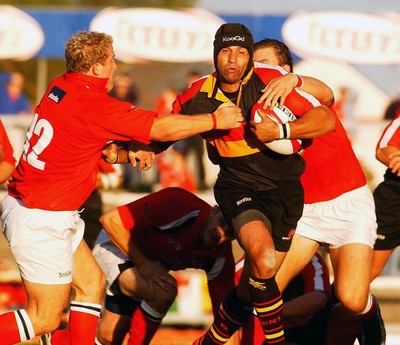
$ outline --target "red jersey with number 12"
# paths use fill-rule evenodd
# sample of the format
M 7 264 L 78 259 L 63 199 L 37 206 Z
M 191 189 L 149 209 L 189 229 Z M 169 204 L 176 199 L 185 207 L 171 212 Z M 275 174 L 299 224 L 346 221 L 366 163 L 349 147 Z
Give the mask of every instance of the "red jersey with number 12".
M 116 140 L 126 141 L 135 140 L 148 143 L 150 130 L 157 113 L 141 109 L 127 102 L 122 102 L 108 96 L 106 87 L 107 79 L 93 77 L 78 73 L 67 73 L 52 81 L 36 109 L 24 145 L 24 151 L 10 181 L 9 194 L 21 200 L 27 207 L 58 211 L 63 210 L 75 210 L 80 207 L 95 187 L 99 163 L 102 149 L 109 141 Z

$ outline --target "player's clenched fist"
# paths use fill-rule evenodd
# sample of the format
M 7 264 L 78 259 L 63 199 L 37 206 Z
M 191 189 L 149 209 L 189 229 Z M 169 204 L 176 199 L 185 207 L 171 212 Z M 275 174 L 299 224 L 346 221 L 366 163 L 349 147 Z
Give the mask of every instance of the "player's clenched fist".
M 244 117 L 242 113 L 240 108 L 236 106 L 231 103 L 222 103 L 212 115 L 214 118 L 215 123 L 214 124 L 214 128 L 221 129 L 227 129 L 240 127 L 242 122 L 244 121 Z

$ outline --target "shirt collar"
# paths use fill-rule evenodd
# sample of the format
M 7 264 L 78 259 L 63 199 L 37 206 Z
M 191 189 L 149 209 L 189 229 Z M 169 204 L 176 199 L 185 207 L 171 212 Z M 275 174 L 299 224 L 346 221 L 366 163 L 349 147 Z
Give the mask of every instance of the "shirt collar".
M 206 80 L 203 84 L 199 92 L 203 92 L 207 93 L 207 97 L 210 98 L 214 98 L 222 102 L 230 102 L 230 100 L 224 95 L 222 91 L 219 87 L 218 85 L 219 85 L 216 72 L 214 72 L 214 73 L 208 76 Z M 252 68 L 243 80 L 240 86 L 238 96 L 237 103 L 236 105 L 240 104 L 240 101 L 242 93 L 242 88 L 247 84 L 251 77 L 253 72 L 253 68 Z
M 87 75 L 82 73 L 76 72 L 68 72 L 66 73 L 65 74 L 65 79 L 68 80 L 75 80 L 83 84 L 88 88 L 92 88 L 96 90 L 101 92 L 108 93 L 108 89 L 106 87 L 108 80 L 108 78 L 101 78 Z

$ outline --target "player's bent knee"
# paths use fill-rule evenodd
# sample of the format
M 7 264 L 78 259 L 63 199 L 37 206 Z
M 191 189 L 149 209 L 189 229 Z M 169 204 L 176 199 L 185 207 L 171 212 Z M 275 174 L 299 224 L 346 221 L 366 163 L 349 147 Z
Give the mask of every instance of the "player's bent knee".
M 172 304 L 176 298 L 178 291 L 176 287 L 170 287 L 164 296 L 164 301 L 170 305 L 172 305 Z
M 365 308 L 368 301 L 364 298 L 357 298 L 356 296 L 352 295 L 347 295 L 339 298 L 342 304 L 348 309 L 353 312 L 357 314 L 361 313 Z
M 151 296 L 151 298 L 146 299 L 146 302 L 153 308 L 157 311 L 162 313 L 166 313 L 171 306 L 175 300 L 178 292 L 177 288 L 172 286 L 169 286 L 167 291 L 161 289 L 161 287 L 158 291 L 157 289 L 155 294 Z
M 264 249 L 252 255 L 251 259 L 252 273 L 259 277 L 271 277 L 276 274 L 276 257 L 274 249 Z

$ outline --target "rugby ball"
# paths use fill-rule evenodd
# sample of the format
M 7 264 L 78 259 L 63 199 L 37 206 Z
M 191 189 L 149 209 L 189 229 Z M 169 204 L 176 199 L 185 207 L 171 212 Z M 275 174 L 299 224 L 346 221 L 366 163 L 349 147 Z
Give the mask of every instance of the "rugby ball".
M 296 116 L 291 112 L 291 110 L 284 106 L 280 109 L 277 105 L 271 110 L 270 108 L 262 109 L 263 105 L 257 103 L 252 107 L 251 114 L 251 120 L 257 123 L 260 123 L 262 119 L 258 111 L 261 110 L 270 118 L 274 121 L 279 124 L 290 122 L 296 120 Z M 297 152 L 301 148 L 302 140 L 298 139 L 280 139 L 268 143 L 264 143 L 266 147 L 275 152 L 285 155 L 289 155 Z

